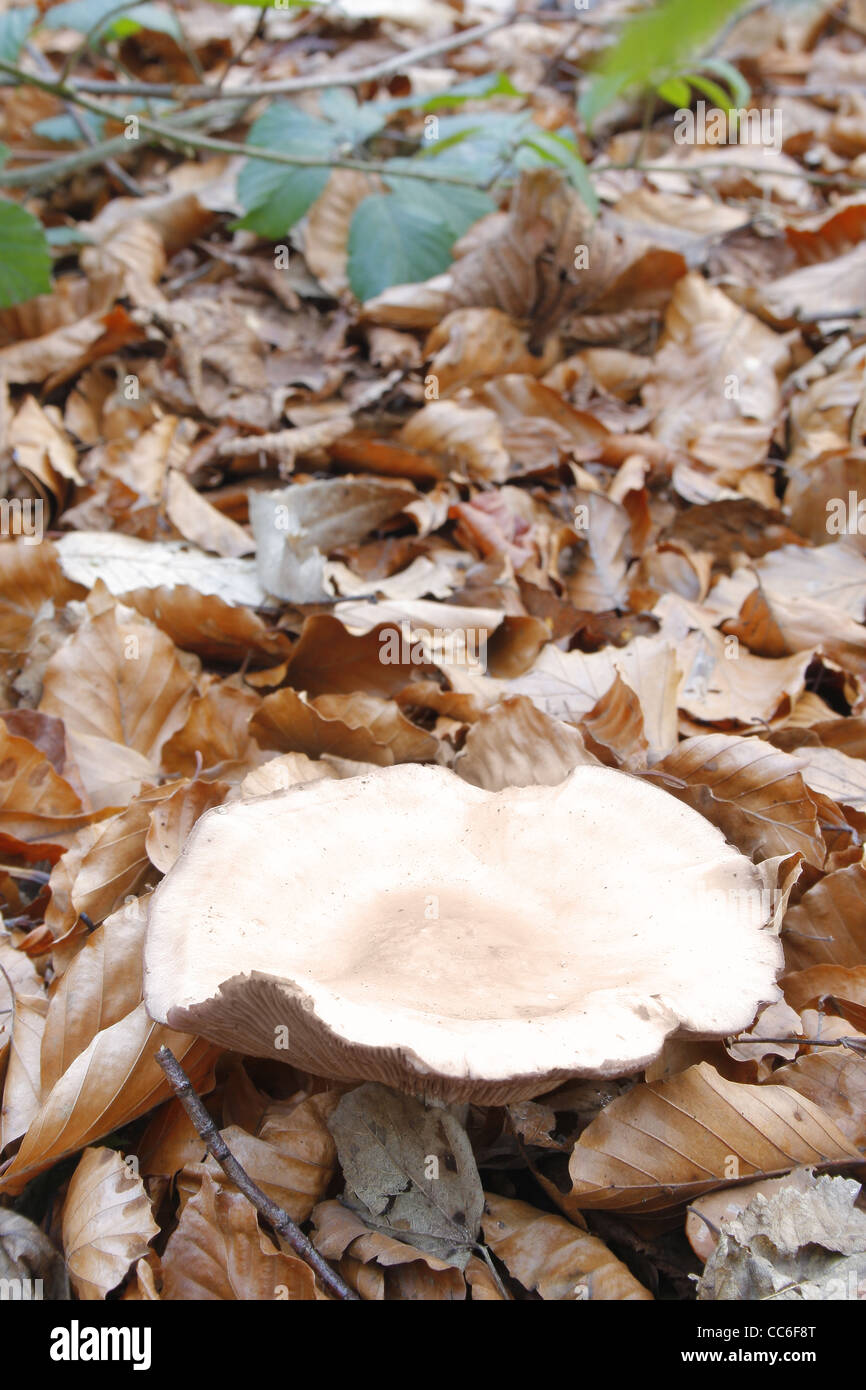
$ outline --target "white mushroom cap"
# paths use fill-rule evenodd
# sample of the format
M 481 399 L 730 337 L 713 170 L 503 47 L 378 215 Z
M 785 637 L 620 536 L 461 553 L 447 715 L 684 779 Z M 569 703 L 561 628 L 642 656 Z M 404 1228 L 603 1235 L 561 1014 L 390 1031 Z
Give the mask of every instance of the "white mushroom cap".
M 571 1076 L 618 1076 L 646 1065 L 675 1030 L 706 1037 L 731 1035 L 750 1024 L 759 1005 L 780 997 L 774 980 L 783 959 L 778 937 L 768 928 L 764 875 L 700 815 L 648 782 L 603 767 L 579 766 L 560 785 L 482 791 L 440 767 L 401 765 L 344 780 L 324 780 L 210 811 L 199 820 L 178 860 L 151 899 L 146 950 L 146 1003 L 152 1018 L 247 1054 L 275 1057 L 332 1078 L 371 1079 L 423 1094 L 495 1104 L 537 1095 Z

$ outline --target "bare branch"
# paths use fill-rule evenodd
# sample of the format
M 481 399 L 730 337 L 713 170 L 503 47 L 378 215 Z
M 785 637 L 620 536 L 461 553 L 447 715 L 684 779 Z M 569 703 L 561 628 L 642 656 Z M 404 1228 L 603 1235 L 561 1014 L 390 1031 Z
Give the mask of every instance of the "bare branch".
M 509 15 L 497 20 L 398 54 L 367 67 L 343 73 L 335 71 L 246 85 L 237 89 L 238 94 L 250 99 L 343 86 L 353 87 L 385 77 L 430 58 L 467 46 L 512 23 L 517 16 Z M 205 101 L 224 95 L 226 90 L 219 85 L 201 85 L 129 82 L 121 84 L 105 80 L 81 79 L 74 82 L 75 91 L 97 95 L 109 95 L 119 98 L 137 96 L 172 99 L 181 102 L 189 100 Z

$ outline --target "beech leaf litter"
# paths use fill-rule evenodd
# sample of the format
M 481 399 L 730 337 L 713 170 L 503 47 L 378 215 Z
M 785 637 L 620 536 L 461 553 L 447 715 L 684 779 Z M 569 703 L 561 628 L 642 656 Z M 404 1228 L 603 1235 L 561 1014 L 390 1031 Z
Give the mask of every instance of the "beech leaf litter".
M 0 1283 L 62 1301 L 329 1301 L 339 1288 L 364 1301 L 819 1301 L 866 1299 L 866 466 L 866 3 L 748 6 L 672 71 L 620 83 L 612 42 L 635 8 L 609 0 L 584 8 L 477 0 L 258 7 L 185 0 L 109 11 L 89 0 L 83 29 L 69 4 L 0 14 L 0 256 L 46 229 L 47 244 L 0 278 Z M 292 1051 L 293 1019 L 269 1056 L 151 1015 L 145 960 L 154 892 L 186 865 L 212 818 L 273 798 L 341 807 L 350 784 L 409 766 L 441 771 L 467 804 L 528 808 L 575 776 L 616 773 L 711 828 L 762 886 L 761 942 L 779 958 L 778 984 L 755 985 L 737 1032 L 689 1029 L 660 986 L 648 990 L 667 1036 L 638 1070 L 562 1067 L 558 1084 L 496 1102 L 438 1091 L 415 1044 L 387 1035 L 392 1000 L 380 1001 L 383 1055 L 420 1076 L 417 1094 Z M 336 1276 L 329 1282 L 210 1152 L 156 1057 L 167 1046 L 184 1069 L 223 1145 Z M 452 864 L 436 836 L 394 825 L 389 862 L 435 881 L 418 930 L 435 942 Z M 493 1020 L 512 938 L 483 923 L 458 968 Z M 613 882 L 630 880 L 651 827 L 621 816 L 602 851 Z M 271 859 L 250 844 L 236 952 L 260 919 Z M 560 882 L 565 826 L 549 823 L 525 875 Z M 698 117 L 719 92 L 743 111 L 723 146 Z M 639 1010 L 648 987 L 624 959 L 603 987 Z M 307 859 L 323 914 L 334 888 L 331 861 Z M 320 967 L 335 996 L 349 966 L 329 941 Z M 279 871 L 288 914 L 297 842 L 286 836 Z M 370 958 L 394 964 L 379 919 L 369 925 Z M 413 1019 L 438 978 L 434 965 L 409 991 Z M 382 857 L 372 820 L 365 859 Z

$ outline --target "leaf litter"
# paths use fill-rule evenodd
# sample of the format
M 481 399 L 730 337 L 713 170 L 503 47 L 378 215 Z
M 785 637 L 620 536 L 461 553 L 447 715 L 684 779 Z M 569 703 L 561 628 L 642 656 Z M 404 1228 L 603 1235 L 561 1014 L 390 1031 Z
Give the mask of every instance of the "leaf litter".
M 666 107 L 645 127 L 629 98 L 588 130 L 573 108 L 601 40 L 578 23 L 567 56 L 542 15 L 519 15 L 519 44 L 503 29 L 393 76 L 432 16 L 395 16 L 370 0 L 363 42 L 344 18 L 279 16 L 280 44 L 198 4 L 178 4 L 199 65 L 211 82 L 230 63 L 227 90 L 315 73 L 321 25 L 340 66 L 398 58 L 349 110 L 301 93 L 305 122 L 382 121 L 379 101 L 416 137 L 432 93 L 474 83 L 442 177 L 472 171 L 489 190 L 462 205 L 448 238 L 427 235 L 419 262 L 398 236 L 424 220 L 388 202 L 410 179 L 335 168 L 279 243 L 239 198 L 238 160 L 218 152 L 136 151 L 137 197 L 92 163 L 26 197 L 49 228 L 83 238 L 58 247 L 52 288 L 0 311 L 0 464 L 6 501 L 0 557 L 0 1083 L 0 1275 L 40 1278 L 53 1299 L 325 1298 L 308 1265 L 274 1237 L 196 1137 L 154 1058 L 169 1043 L 249 1176 L 303 1228 L 361 1299 L 862 1299 L 866 1281 L 858 1168 L 866 1153 L 866 820 L 866 506 L 863 502 L 866 123 L 845 82 L 862 77 L 863 31 L 828 16 L 814 33 L 774 8 L 728 33 L 724 54 L 781 103 L 787 134 L 780 151 L 677 143 Z M 233 1053 L 151 1021 L 143 1004 L 142 957 L 148 897 L 210 807 L 403 762 L 437 763 L 480 789 L 557 785 L 577 765 L 602 764 L 647 780 L 700 813 L 758 865 L 784 860 L 782 1002 L 725 1043 L 672 1039 L 646 1071 L 604 1083 L 577 1081 L 508 1108 L 434 1103 Z M 127 76 L 188 83 L 196 74 L 177 39 L 143 27 L 122 39 Z M 408 283 L 387 282 L 359 239 L 365 216 L 404 256 Z M 13 170 L 28 153 L 15 88 L 1 88 L 0 116 Z M 40 27 L 33 44 L 52 63 L 71 51 L 61 29 Z M 587 168 L 544 159 L 565 131 Z M 40 93 L 37 120 L 63 117 L 61 101 Z M 512 146 L 525 109 L 533 127 L 517 164 Z M 499 71 L 498 95 L 476 94 Z

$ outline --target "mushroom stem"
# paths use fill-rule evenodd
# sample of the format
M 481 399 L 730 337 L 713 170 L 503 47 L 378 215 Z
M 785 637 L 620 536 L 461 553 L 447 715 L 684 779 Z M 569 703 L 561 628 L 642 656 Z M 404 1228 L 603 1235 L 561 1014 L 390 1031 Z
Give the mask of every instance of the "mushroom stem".
M 195 1091 L 188 1076 L 170 1049 L 163 1045 L 156 1054 L 157 1061 L 207 1149 L 229 1178 L 271 1226 L 314 1271 L 324 1287 L 338 1299 L 357 1302 L 358 1296 L 328 1264 L 286 1212 L 269 1198 L 250 1177 L 231 1152 Z

